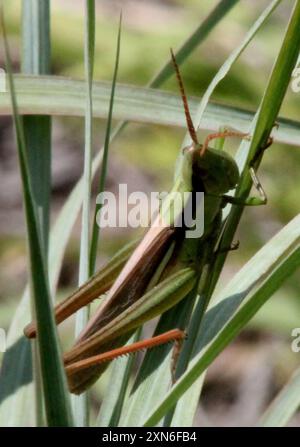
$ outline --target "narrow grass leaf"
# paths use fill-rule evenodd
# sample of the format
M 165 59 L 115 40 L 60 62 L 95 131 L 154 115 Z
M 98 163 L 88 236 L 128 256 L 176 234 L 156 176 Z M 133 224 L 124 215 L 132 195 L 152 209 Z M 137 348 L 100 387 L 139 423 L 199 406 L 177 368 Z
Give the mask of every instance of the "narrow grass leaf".
M 121 359 L 116 363 L 113 364 L 111 370 L 109 392 L 105 393 L 104 401 L 102 403 L 100 412 L 97 418 L 97 426 L 117 426 L 130 377 L 131 369 L 133 362 L 132 358 Z M 121 35 L 122 15 L 120 15 L 114 71 L 113 75 L 110 100 L 108 113 L 102 162 L 99 181 L 98 195 L 104 192 L 105 187 L 108 163 L 109 145 L 111 138 L 111 130 L 115 91 L 119 64 L 120 54 Z M 90 275 L 94 274 L 95 270 L 97 251 L 99 242 L 100 230 L 98 224 L 101 211 L 101 204 L 97 203 L 95 208 L 90 255 Z M 137 341 L 137 334 L 130 338 Z
M 86 100 L 84 82 L 55 76 L 34 76 L 16 75 L 15 78 L 20 114 L 47 114 L 55 116 L 67 115 L 72 116 L 84 116 Z M 182 105 L 182 100 L 175 94 L 160 90 L 117 84 L 114 102 L 114 118 L 122 120 L 186 128 L 186 123 Z M 251 111 L 227 105 L 210 102 L 205 110 L 201 124 L 201 129 L 216 131 L 222 126 L 232 127 L 247 132 L 254 115 Z M 100 118 L 106 118 L 108 113 L 111 89 L 111 84 L 106 82 L 94 81 L 93 86 L 93 116 Z M 284 118 L 278 118 L 279 127 L 273 131 L 275 141 L 297 146 L 300 142 L 300 122 Z M 9 93 L 2 93 L 0 108 L 0 114 L 6 115 L 11 113 Z M 199 104 L 199 98 L 192 98 L 188 100 L 192 115 L 195 115 Z
M 38 211 L 37 215 L 40 221 L 41 234 L 44 254 L 48 253 L 50 209 L 51 181 L 51 117 L 40 115 L 29 115 L 23 117 L 23 124 L 26 146 L 29 150 L 27 155 L 33 195 L 35 206 Z M 23 0 L 22 5 L 22 42 L 23 46 L 22 51 L 22 73 L 37 75 L 49 74 L 51 62 L 50 33 L 50 4 L 49 0 L 42 2 L 38 0 Z M 41 388 L 41 379 L 39 373 L 39 368 L 36 368 L 35 375 L 35 381 L 36 421 L 37 426 L 43 425 L 43 404 Z M 33 345 L 33 355 L 37 355 L 36 342 Z M 37 357 L 34 362 L 36 365 L 38 361 Z M 48 271 L 48 267 L 46 263 L 46 271 Z
M 35 304 L 39 336 L 39 350 L 41 365 L 47 420 L 48 426 L 67 426 L 72 424 L 66 381 L 61 356 L 51 304 L 51 297 L 48 284 L 48 279 L 45 266 L 45 256 L 42 249 L 41 235 L 32 193 L 27 158 L 27 153 L 22 125 L 22 121 L 18 113 L 16 98 L 11 67 L 11 63 L 6 33 L 3 11 L 1 13 L 1 23 L 3 32 L 7 71 L 10 90 L 15 128 L 22 181 L 27 228 L 30 264 L 31 284 Z
M 51 120 L 49 116 L 37 116 L 31 115 L 23 117 L 23 122 L 26 144 L 30 150 L 28 154 L 28 160 L 34 198 L 39 211 L 38 215 L 41 221 L 42 239 L 46 252 L 48 248 L 49 224 L 49 214 L 51 182 Z M 49 0 L 41 2 L 38 0 L 23 1 L 22 6 L 23 11 L 22 18 L 22 28 L 23 32 L 22 41 L 23 46 L 22 51 L 22 72 L 26 74 L 39 75 L 44 75 L 49 74 L 51 61 L 50 36 L 50 4 Z
M 94 62 L 95 42 L 95 0 L 85 0 L 85 49 L 84 53 L 85 57 L 86 99 L 85 126 L 84 168 L 83 179 L 84 186 L 80 246 L 79 277 L 79 286 L 88 280 L 90 273 L 89 265 L 90 253 L 90 227 L 91 205 L 92 166 L 93 132 L 93 100 L 92 95 Z M 73 397 L 74 414 L 76 425 L 80 427 L 88 425 L 89 419 L 89 412 L 88 393 L 83 393 L 82 395 Z M 80 310 L 76 313 L 75 334 L 76 339 L 88 322 L 89 316 L 89 305 Z
M 106 179 L 108 162 L 109 145 L 111 138 L 111 130 L 113 109 L 116 83 L 118 71 L 120 55 L 121 32 L 122 16 L 120 16 L 119 28 L 118 30 L 117 45 L 115 63 L 112 84 L 111 88 L 111 92 L 108 115 L 106 128 L 105 139 L 103 150 L 102 162 L 99 182 L 98 193 L 99 194 L 103 193 L 104 191 Z M 99 227 L 97 223 L 97 217 L 101 210 L 101 204 L 97 203 L 95 209 L 94 217 L 93 222 L 93 226 L 91 246 L 90 253 L 90 261 L 89 265 L 90 275 L 93 275 L 95 271 L 96 259 L 98 245 L 99 235 Z

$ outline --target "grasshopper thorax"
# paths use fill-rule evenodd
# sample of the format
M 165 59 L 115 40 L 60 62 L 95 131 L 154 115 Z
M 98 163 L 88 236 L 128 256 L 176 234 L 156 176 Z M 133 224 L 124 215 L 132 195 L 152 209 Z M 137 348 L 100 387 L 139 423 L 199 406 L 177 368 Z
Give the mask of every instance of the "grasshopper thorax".
M 208 148 L 202 156 L 200 154 L 202 145 L 194 143 L 183 149 L 183 156 L 185 157 L 183 175 L 188 183 L 188 176 L 192 176 L 190 181 L 192 185 L 193 190 L 204 191 L 206 194 L 221 195 L 226 193 L 237 185 L 239 178 L 239 172 L 238 167 L 234 159 L 225 151 Z

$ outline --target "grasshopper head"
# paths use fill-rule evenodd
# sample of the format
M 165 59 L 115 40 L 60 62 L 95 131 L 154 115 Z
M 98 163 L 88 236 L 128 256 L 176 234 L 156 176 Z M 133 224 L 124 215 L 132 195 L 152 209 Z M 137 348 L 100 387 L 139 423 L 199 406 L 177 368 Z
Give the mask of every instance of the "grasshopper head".
M 190 156 L 192 155 L 193 189 L 202 191 L 204 188 L 204 192 L 212 194 L 221 195 L 226 193 L 237 185 L 239 178 L 239 172 L 238 167 L 235 161 L 227 152 L 210 148 L 208 148 L 203 156 L 200 156 L 201 145 L 194 145 L 188 149 Z
M 216 195 L 220 195 L 224 194 L 236 186 L 239 179 L 239 173 L 238 168 L 233 158 L 224 151 L 211 149 L 207 146 L 203 147 L 198 141 L 196 129 L 195 129 L 189 109 L 182 79 L 180 73 L 179 68 L 172 50 L 171 55 L 182 99 L 187 126 L 190 137 L 193 143 L 189 146 L 183 149 L 183 153 L 184 157 L 181 171 L 183 184 L 186 191 L 192 190 L 199 191 Z

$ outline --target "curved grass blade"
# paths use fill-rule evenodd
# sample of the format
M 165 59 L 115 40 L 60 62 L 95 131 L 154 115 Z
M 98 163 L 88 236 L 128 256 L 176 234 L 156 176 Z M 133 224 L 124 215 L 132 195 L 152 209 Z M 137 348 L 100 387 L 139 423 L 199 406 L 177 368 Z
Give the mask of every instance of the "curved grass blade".
M 76 80 L 54 76 L 43 76 L 15 75 L 15 80 L 20 114 L 38 114 L 78 116 L 84 116 L 85 110 L 85 99 L 84 81 Z M 160 90 L 117 84 L 114 102 L 114 115 L 116 119 L 153 124 L 158 124 L 174 126 L 185 128 L 186 124 L 181 99 L 175 94 Z M 222 126 L 232 127 L 247 133 L 249 126 L 249 122 L 253 119 L 254 113 L 248 110 L 221 104 L 210 102 L 205 111 L 201 123 L 201 129 L 216 131 Z M 109 107 L 111 84 L 106 82 L 94 81 L 93 86 L 93 117 L 106 118 Z M 278 118 L 279 128 L 274 130 L 274 137 L 275 141 L 298 146 L 300 141 L 300 122 L 284 118 Z M 6 115 L 11 113 L 10 101 L 8 93 L 1 93 L 0 115 Z M 195 116 L 199 103 L 199 98 L 189 98 L 190 113 Z

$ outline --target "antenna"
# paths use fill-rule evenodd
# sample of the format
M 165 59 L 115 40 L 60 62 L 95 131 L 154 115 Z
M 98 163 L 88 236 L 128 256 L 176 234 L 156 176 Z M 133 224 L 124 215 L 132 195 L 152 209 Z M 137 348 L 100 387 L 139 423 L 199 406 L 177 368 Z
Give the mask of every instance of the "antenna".
M 181 96 L 183 103 L 185 113 L 186 121 L 189 133 L 192 140 L 196 145 L 199 145 L 196 132 L 192 121 L 186 96 L 182 79 L 180 73 L 178 65 L 176 61 L 175 56 L 172 49 L 170 49 L 172 61 L 174 66 L 180 90 Z

